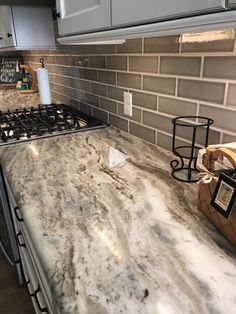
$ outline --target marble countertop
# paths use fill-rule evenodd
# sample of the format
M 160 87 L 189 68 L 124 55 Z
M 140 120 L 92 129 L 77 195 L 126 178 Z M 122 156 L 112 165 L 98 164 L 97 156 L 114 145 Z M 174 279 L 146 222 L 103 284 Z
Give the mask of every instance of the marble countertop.
M 19 108 L 27 107 L 36 106 L 40 103 L 39 101 L 39 97 L 38 93 L 20 93 L 20 91 L 16 89 L 0 89 L 0 109 L 1 111 L 12 110 Z
M 197 208 L 196 202 L 197 194 L 195 185 L 179 183 L 170 176 L 170 153 L 158 149 L 130 135 L 110 127 L 105 129 L 65 136 L 38 140 L 27 143 L 0 148 L 0 159 L 18 204 L 22 210 L 24 219 L 56 297 L 62 313 L 75 314 L 178 314 L 195 313 L 234 314 L 236 310 L 236 252 Z M 121 153 L 126 154 L 129 158 L 114 167 L 113 163 Z

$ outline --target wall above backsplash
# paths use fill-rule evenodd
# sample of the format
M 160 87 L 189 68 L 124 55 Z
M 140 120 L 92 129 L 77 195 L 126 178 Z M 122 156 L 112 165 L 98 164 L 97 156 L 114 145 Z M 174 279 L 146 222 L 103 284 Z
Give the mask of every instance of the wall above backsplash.
M 72 104 L 84 111 L 142 139 L 167 149 L 171 149 L 172 131 L 171 118 L 182 115 L 201 115 L 210 117 L 215 120 L 209 139 L 210 144 L 236 141 L 236 63 L 235 30 L 222 30 L 198 34 L 187 34 L 180 36 L 171 36 L 150 38 L 130 39 L 124 45 L 93 46 L 60 46 L 57 50 L 39 51 L 27 51 L 23 53 L 25 62 L 30 64 L 35 69 L 39 67 L 39 60 L 42 56 L 49 70 L 52 93 L 54 100 Z M 130 91 L 133 95 L 133 118 L 123 115 L 123 91 Z M 188 136 L 183 134 L 179 141 L 186 143 Z

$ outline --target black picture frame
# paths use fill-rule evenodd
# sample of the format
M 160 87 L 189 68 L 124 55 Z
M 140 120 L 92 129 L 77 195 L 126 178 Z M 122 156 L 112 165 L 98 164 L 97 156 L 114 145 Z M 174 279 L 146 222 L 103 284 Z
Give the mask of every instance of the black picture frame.
M 212 199 L 210 205 L 214 208 L 227 219 L 228 219 L 230 215 L 234 205 L 236 197 L 236 181 L 230 178 L 230 177 L 223 173 L 221 173 L 218 180 L 215 190 L 213 194 Z

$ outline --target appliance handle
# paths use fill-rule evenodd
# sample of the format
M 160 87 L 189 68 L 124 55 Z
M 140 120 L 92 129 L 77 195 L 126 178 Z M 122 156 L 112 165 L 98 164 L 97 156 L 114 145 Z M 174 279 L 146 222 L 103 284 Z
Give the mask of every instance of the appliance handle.
M 38 286 L 36 290 L 32 293 L 29 292 L 29 295 L 32 297 L 34 297 L 38 307 L 40 311 L 40 312 L 45 313 L 49 313 L 48 310 L 48 308 L 46 307 L 41 307 L 38 297 L 38 293 L 41 292 L 41 289 L 38 283 Z M 28 285 L 30 282 L 30 281 L 29 279 L 26 283 L 27 287 Z
M 21 243 L 20 240 L 20 236 L 22 236 L 22 232 L 20 231 L 16 234 L 16 238 L 19 246 L 22 247 L 26 247 L 25 243 Z
M 6 258 L 11 266 L 14 266 L 14 261 L 13 263 L 7 252 L 2 241 L 1 236 L 0 238 L 0 249 L 3 253 Z
M 20 218 L 18 214 L 17 210 L 19 210 L 18 206 L 17 205 L 14 209 L 14 211 L 16 218 L 19 222 L 24 222 L 23 218 Z

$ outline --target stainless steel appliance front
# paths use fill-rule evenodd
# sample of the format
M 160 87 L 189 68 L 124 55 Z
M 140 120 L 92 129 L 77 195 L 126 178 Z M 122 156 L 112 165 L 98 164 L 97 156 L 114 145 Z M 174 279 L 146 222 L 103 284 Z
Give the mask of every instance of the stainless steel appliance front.
M 0 249 L 6 258 L 10 265 L 16 268 L 18 278 L 21 284 L 23 283 L 23 278 L 20 264 L 20 260 L 19 253 L 15 233 L 12 216 L 11 207 L 9 196 L 5 179 L 1 166 L 0 167 Z

